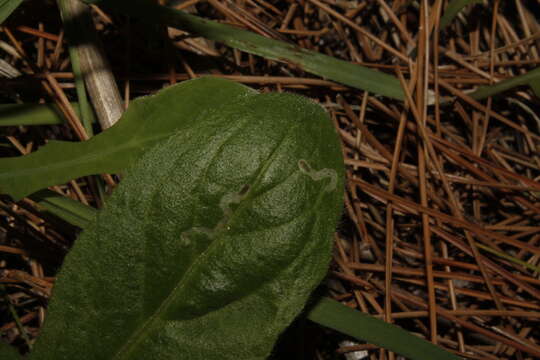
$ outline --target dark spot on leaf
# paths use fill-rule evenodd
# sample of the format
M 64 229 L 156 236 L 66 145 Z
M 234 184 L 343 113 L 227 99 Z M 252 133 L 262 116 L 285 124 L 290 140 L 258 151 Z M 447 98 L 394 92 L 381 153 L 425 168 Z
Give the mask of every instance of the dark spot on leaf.
M 241 189 L 238 194 L 241 196 L 243 196 L 250 190 L 250 186 L 249 184 L 245 184 Z
M 302 159 L 298 161 L 298 165 L 301 171 L 305 172 L 306 173 L 310 173 L 312 171 L 310 165 L 304 160 Z

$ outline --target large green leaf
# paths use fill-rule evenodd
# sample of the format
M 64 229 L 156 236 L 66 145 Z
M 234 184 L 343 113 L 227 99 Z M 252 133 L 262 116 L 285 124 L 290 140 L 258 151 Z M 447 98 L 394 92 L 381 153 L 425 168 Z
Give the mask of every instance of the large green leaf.
M 2 24 L 5 20 L 22 2 L 22 0 L 0 0 L 0 24 Z
M 289 94 L 261 94 L 206 112 L 196 123 L 150 149 L 127 174 L 104 208 L 82 234 L 69 254 L 57 279 L 47 319 L 31 359 L 191 359 L 264 359 L 269 355 L 278 336 L 301 310 L 309 295 L 326 273 L 332 246 L 332 237 L 342 206 L 344 167 L 338 139 L 329 117 L 320 106 L 304 98 Z
M 207 77 L 181 83 L 163 90 L 153 96 L 144 97 L 133 101 L 118 123 L 106 131 L 84 142 L 51 141 L 45 146 L 37 151 L 26 156 L 0 159 L 0 192 L 9 194 L 17 199 L 48 186 L 64 183 L 74 178 L 92 174 L 120 172 L 135 161 L 151 146 L 197 121 L 198 117 L 214 108 L 226 103 L 234 102 L 238 99 L 257 92 L 236 82 L 215 78 Z
M 158 5 L 154 0 L 83 0 L 88 3 L 99 3 L 117 11 L 150 23 L 156 23 L 177 28 L 198 36 L 221 42 L 231 47 L 270 59 L 292 64 L 310 73 L 357 88 L 369 91 L 375 94 L 382 95 L 401 100 L 405 98 L 404 93 L 399 81 L 396 77 L 313 51 L 308 50 L 285 42 L 271 39 L 227 25 L 208 20 L 173 9 Z

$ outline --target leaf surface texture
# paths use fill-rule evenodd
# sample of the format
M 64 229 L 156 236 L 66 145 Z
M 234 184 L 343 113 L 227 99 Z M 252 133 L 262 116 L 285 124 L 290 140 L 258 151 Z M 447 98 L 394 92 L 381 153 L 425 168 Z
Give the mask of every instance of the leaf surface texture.
M 50 360 L 83 358 L 90 359 L 267 359 L 279 335 L 302 309 L 309 295 L 326 273 L 332 246 L 332 235 L 341 212 L 344 168 L 337 136 L 329 118 L 320 106 L 304 98 L 289 94 L 261 94 L 243 97 L 239 100 L 207 111 L 194 123 L 147 151 L 127 174 L 106 205 L 81 235 L 66 260 L 57 280 L 44 329 L 31 359 Z

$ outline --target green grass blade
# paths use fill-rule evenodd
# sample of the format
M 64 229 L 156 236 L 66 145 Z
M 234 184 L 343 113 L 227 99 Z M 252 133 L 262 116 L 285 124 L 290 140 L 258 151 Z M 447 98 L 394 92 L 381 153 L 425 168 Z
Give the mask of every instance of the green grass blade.
M 479 88 L 478 90 L 468 95 L 474 99 L 479 100 L 484 99 L 490 96 L 493 96 L 510 89 L 518 86 L 527 85 L 531 86 L 536 96 L 540 97 L 540 67 L 532 70 L 527 73 L 504 80 L 492 85 Z
M 32 200 L 36 201 L 39 205 L 52 214 L 71 224 L 84 229 L 89 222 L 95 217 L 97 210 L 80 202 L 66 197 L 49 190 L 42 190 L 30 196 Z
M 477 3 L 482 3 L 482 0 L 452 0 L 449 4 L 440 20 L 440 30 L 442 30 L 452 22 L 457 15 L 465 6 Z
M 9 16 L 22 2 L 22 0 L 0 0 L 0 24 L 2 24 Z
M 336 330 L 360 340 L 377 345 L 402 355 L 413 360 L 425 360 L 429 359 L 446 360 L 459 360 L 460 358 L 418 337 L 413 335 L 397 326 L 390 324 L 366 314 L 348 307 L 334 300 L 327 298 L 322 298 L 311 310 L 308 315 L 308 319 L 322 325 Z
M 105 0 L 100 3 L 120 12 L 147 22 L 158 23 L 183 30 L 193 34 L 226 44 L 231 47 L 269 59 L 292 64 L 310 73 L 356 88 L 400 100 L 404 100 L 404 94 L 398 79 L 393 76 L 312 51 L 307 50 L 284 42 L 267 38 L 254 33 L 208 20 L 173 9 L 158 5 L 150 0 L 121 0 L 109 1 Z M 85 0 L 94 4 L 96 1 Z
M 0 104 L 0 126 L 19 126 L 42 125 L 56 125 L 63 124 L 64 122 L 61 112 L 56 105 L 52 104 Z M 78 103 L 71 103 L 77 113 L 79 109 Z
M 540 272 L 540 267 L 538 266 L 533 265 L 513 256 L 507 254 L 500 251 L 498 251 L 488 246 L 478 243 L 476 243 L 476 246 L 486 251 L 505 259 L 512 262 L 516 264 L 524 267 L 535 272 Z

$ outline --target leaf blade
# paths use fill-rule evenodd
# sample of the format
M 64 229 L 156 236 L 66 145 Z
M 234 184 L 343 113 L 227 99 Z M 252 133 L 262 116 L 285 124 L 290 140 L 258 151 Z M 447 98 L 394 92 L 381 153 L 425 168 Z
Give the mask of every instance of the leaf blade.
M 415 336 L 396 326 L 375 318 L 371 316 L 350 308 L 334 300 L 327 298 L 323 298 L 309 311 L 308 318 L 312 321 L 339 331 L 363 341 L 378 345 L 384 348 L 395 352 L 414 360 L 432 359 L 451 360 L 459 360 L 460 358 L 420 338 Z
M 134 100 L 119 122 L 108 130 L 86 141 L 77 143 L 60 141 L 51 141 L 37 151 L 21 157 L 4 158 L 0 159 L 0 192 L 9 194 L 16 199 L 20 198 L 45 187 L 64 183 L 74 178 L 94 174 L 120 172 L 138 159 L 147 148 L 188 126 L 203 113 L 224 103 L 230 102 L 237 98 L 254 94 L 254 90 L 234 82 L 212 77 L 205 77 L 194 80 L 186 81 L 166 89 L 156 95 L 157 101 L 151 96 Z M 161 119 L 158 125 L 152 121 L 157 118 Z M 167 116 L 168 112 L 175 116 Z
M 49 190 L 43 190 L 36 193 L 32 194 L 31 198 L 47 211 L 52 214 L 71 224 L 83 229 L 92 221 L 96 214 L 97 210 L 90 206 L 82 203 Z
M 469 5 L 483 2 L 480 0 L 452 0 L 448 5 L 443 15 L 440 20 L 440 30 L 444 30 L 453 20 L 461 10 L 465 7 Z
M 400 100 L 404 100 L 405 96 L 400 83 L 396 77 L 345 61 L 302 48 L 280 41 L 271 39 L 243 30 L 188 14 L 178 10 L 158 5 L 151 1 L 143 0 L 130 0 L 100 1 L 84 0 L 89 3 L 100 3 L 141 20 L 164 24 L 173 27 L 213 40 L 221 42 L 234 48 L 270 59 L 296 65 L 308 72 L 353 87 Z
M 265 359 L 271 350 L 275 339 L 298 313 L 312 290 L 324 276 L 330 259 L 333 232 L 341 207 L 344 168 L 338 141 L 329 118 L 319 106 L 289 94 L 266 94 L 243 98 L 242 104 L 229 104 L 209 113 L 204 119 L 151 149 L 125 178 L 93 225 L 86 229 L 70 254 L 56 283 L 47 322 L 36 347 L 36 358 L 46 360 L 72 357 L 82 352 L 89 359 L 181 358 L 198 359 Z M 60 335 L 70 330 L 85 336 L 70 336 L 68 344 Z M 100 338 L 100 347 L 93 346 L 94 338 Z M 96 277 L 106 279 L 96 283 Z
M 22 2 L 22 0 L 0 0 L 0 23 L 1 25 Z
M 55 104 L 0 104 L 0 126 L 15 126 L 38 125 L 57 125 L 65 123 L 64 122 L 60 111 Z M 78 103 L 72 103 L 72 105 L 77 112 L 78 110 Z
M 487 86 L 483 86 L 469 95 L 471 97 L 476 100 L 484 99 L 490 96 L 494 96 L 500 93 L 511 89 L 515 87 L 525 85 L 529 85 L 535 94 L 536 96 L 540 96 L 540 66 L 524 74 L 512 77 L 501 81 L 495 84 Z

